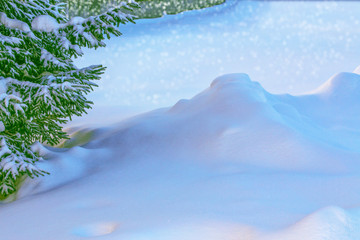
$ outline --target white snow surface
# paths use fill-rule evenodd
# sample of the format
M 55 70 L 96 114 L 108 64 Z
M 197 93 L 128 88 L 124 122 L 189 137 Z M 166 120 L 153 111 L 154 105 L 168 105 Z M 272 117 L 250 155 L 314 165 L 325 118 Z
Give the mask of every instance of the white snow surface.
M 122 121 L 114 125 L 93 129 L 71 129 L 75 132 L 92 132 L 90 140 L 86 143 L 69 149 L 60 149 L 45 147 L 39 144 L 35 146 L 46 160 L 40 166 L 51 172 L 50 176 L 26 182 L 15 202 L 1 205 L 0 229 L 3 237 L 10 240 L 35 239 L 77 239 L 84 237 L 102 239 L 156 240 L 211 239 L 257 240 L 266 239 L 351 240 L 360 238 L 360 162 L 360 100 L 360 75 L 353 73 L 341 73 L 334 76 L 313 92 L 305 95 L 271 94 L 246 74 L 226 74 L 215 79 L 209 87 L 189 100 L 180 100 L 173 107 L 160 109 Z
M 0 121 L 0 132 L 1 132 L 5 131 L 5 127 L 2 121 Z
M 47 32 L 51 32 L 55 31 L 59 29 L 61 25 L 58 23 L 56 19 L 51 16 L 47 15 L 41 15 L 39 16 L 38 16 L 33 19 L 31 24 L 32 30 L 39 31 Z
M 74 17 L 70 19 L 67 23 L 59 24 L 56 19 L 51 16 L 47 15 L 41 15 L 34 18 L 31 25 L 32 26 L 32 30 L 47 32 L 52 32 L 56 31 L 60 28 L 62 28 L 66 27 L 70 25 L 78 25 L 76 29 L 81 30 L 83 27 L 78 26 L 84 23 L 86 19 L 85 19 L 81 17 Z
M 6 27 L 12 29 L 17 29 L 25 32 L 29 32 L 30 30 L 30 28 L 28 24 L 19 20 L 15 19 L 12 19 L 6 16 L 8 15 L 4 14 L 6 13 L 0 12 L 0 23 L 4 25 Z
M 85 66 L 102 62 L 108 69 L 97 90 L 91 97 L 97 108 L 86 117 L 71 123 L 68 130 L 79 145 L 68 149 L 52 148 L 37 143 L 33 146 L 46 160 L 39 165 L 52 175 L 24 182 L 15 202 L 0 204 L 0 225 L 1 239 L 12 240 L 44 239 L 61 240 L 83 239 L 170 240 L 229 240 L 349 240 L 360 239 L 360 105 L 360 68 L 359 64 L 360 44 L 360 2 L 269 2 L 228 0 L 226 4 L 211 8 L 150 20 L 141 20 L 135 25 L 121 27 L 124 37 L 110 40 L 106 49 L 86 52 L 85 57 L 78 62 Z M 120 121 L 116 119 L 164 106 L 170 106 Z M 72 19 L 72 23 L 81 24 L 83 19 Z M 245 72 L 249 74 L 225 74 L 232 72 Z M 97 127 L 86 126 L 96 121 Z M 112 105 L 102 110 L 102 105 Z M 208 80 L 216 78 L 210 85 Z
M 72 18 L 71 19 L 67 24 L 70 25 L 77 25 L 82 24 L 84 23 L 86 19 L 85 19 L 82 17 L 76 16 Z

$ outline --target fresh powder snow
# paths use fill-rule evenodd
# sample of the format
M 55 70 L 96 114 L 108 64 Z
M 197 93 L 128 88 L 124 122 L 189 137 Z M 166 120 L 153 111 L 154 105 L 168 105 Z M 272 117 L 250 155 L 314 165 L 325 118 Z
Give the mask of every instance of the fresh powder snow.
M 1 132 L 5 131 L 5 127 L 2 121 L 0 121 L 0 132 Z
M 31 24 L 32 30 L 38 31 L 49 32 L 57 31 L 60 26 L 56 19 L 48 15 L 42 15 L 34 18 Z
M 17 29 L 26 32 L 30 32 L 30 28 L 28 24 L 19 20 L 15 19 L 12 19 L 6 16 L 8 15 L 4 14 L 6 13 L 0 12 L 0 20 L 1 24 L 5 25 L 8 28 L 13 29 Z
M 352 240 L 360 237 L 360 232 L 356 230 L 360 217 L 360 210 L 356 207 L 360 199 L 360 166 L 359 101 L 360 91 L 356 91 L 360 82 L 360 75 L 353 73 L 341 73 L 329 79 L 323 86 L 309 94 L 295 96 L 287 94 L 271 94 L 246 74 L 228 74 L 216 78 L 207 89 L 188 100 L 181 100 L 172 107 L 157 110 L 102 128 L 72 129 L 74 147 L 62 149 L 45 147 L 40 144 L 35 146 L 47 161 L 41 162 L 40 167 L 53 174 L 42 178 L 26 181 L 18 196 L 19 200 L 1 207 L 2 217 L 0 223 L 3 227 L 2 234 L 20 240 L 31 236 L 35 239 L 48 239 L 50 231 L 52 239 L 76 239 L 80 237 L 97 237 L 101 239 L 201 239 L 283 239 L 321 239 Z M 39 226 L 46 226 L 47 231 L 39 231 L 26 223 L 31 222 Z M 17 217 L 19 212 L 23 213 L 22 218 Z M 87 140 L 81 139 L 87 134 Z
M 213 8 L 150 20 L 141 20 L 137 25 L 124 27 L 124 37 L 109 41 L 107 50 L 85 53 L 91 57 L 78 60 L 84 65 L 102 62 L 110 68 L 100 83 L 99 91 L 93 96 L 96 105 L 107 104 L 112 106 L 91 112 L 87 117 L 78 119 L 67 126 L 72 139 L 64 143 L 65 148 L 55 148 L 36 143 L 33 147 L 45 160 L 38 165 L 52 175 L 25 181 L 14 202 L 1 204 L 0 230 L 3 238 L 11 240 L 49 240 L 77 239 L 176 240 L 276 240 L 349 240 L 360 239 L 360 194 L 360 129 L 360 99 L 359 32 L 360 22 L 357 18 L 360 6 L 357 2 L 254 2 L 229 0 L 225 4 Z M 158 107 L 165 107 L 128 118 L 122 117 Z M 74 19 L 73 24 L 82 24 L 83 19 Z M 7 154 L 4 146 L 0 154 Z M 53 87 L 71 87 L 63 84 Z

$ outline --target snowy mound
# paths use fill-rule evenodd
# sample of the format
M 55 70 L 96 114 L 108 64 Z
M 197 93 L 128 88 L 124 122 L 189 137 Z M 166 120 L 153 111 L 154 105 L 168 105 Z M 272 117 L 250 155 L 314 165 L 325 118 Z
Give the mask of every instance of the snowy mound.
M 51 239 L 67 239 L 79 237 L 98 237 L 104 239 L 174 239 L 215 239 L 249 239 L 258 240 L 271 239 L 292 240 L 296 239 L 335 240 L 360 239 L 360 233 L 356 228 L 360 223 L 360 218 L 356 211 L 343 210 L 349 206 L 358 206 L 360 187 L 360 135 L 359 92 L 358 75 L 353 73 L 342 73 L 332 78 L 312 94 L 297 96 L 271 94 L 245 74 L 230 74 L 216 78 L 207 89 L 188 100 L 181 100 L 172 107 L 143 114 L 111 126 L 95 129 L 85 127 L 71 129 L 72 140 L 63 143 L 63 148 L 50 148 L 38 144 L 33 147 L 47 160 L 39 167 L 51 172 L 50 176 L 27 181 L 21 189 L 18 198 L 33 195 L 1 209 L 0 226 L 4 226 L 3 235 L 22 240 L 31 235 L 34 239 L 49 239 L 45 231 L 34 231 L 27 223 L 31 221 L 38 225 L 45 225 L 54 235 Z M 65 220 L 53 225 L 49 225 L 53 218 Z M 27 234 L 24 238 L 18 230 L 18 225 Z M 25 214 L 19 219 L 16 214 L 19 210 Z M 8 225 L 19 220 L 15 228 Z
M 247 74 L 230 74 L 216 78 L 209 88 L 189 100 L 181 100 L 169 109 L 163 109 L 149 113 L 104 132 L 100 134 L 92 141 L 84 146 L 88 148 L 107 147 L 115 149 L 123 154 L 160 154 L 176 158 L 180 156 L 197 156 L 211 162 L 225 161 L 231 163 L 241 163 L 245 165 L 255 165 L 265 167 L 279 167 L 287 169 L 334 171 L 344 171 L 348 169 L 339 161 L 338 154 L 332 150 L 334 145 L 349 147 L 347 142 L 353 142 L 355 148 L 360 140 L 352 135 L 340 138 L 332 133 L 329 128 L 317 118 L 316 113 L 321 113 L 325 107 L 334 108 L 333 103 L 322 99 L 325 93 L 329 99 L 349 91 L 347 100 L 355 100 L 360 93 L 357 89 L 358 74 L 341 74 L 329 80 L 321 90 L 310 96 L 302 97 L 296 97 L 288 95 L 273 95 L 264 90 L 259 83 L 251 81 Z M 347 116 L 341 115 L 341 121 L 351 120 L 353 124 L 360 124 L 358 116 L 354 121 L 352 111 Z M 357 157 L 348 154 L 347 159 L 351 160 Z M 260 151 L 253 151 L 254 144 Z M 343 105 L 339 105 L 342 111 L 346 110 Z M 338 168 L 329 167 L 329 162 Z M 182 151 L 176 151 L 180 147 Z
M 347 211 L 343 209 L 338 207 L 330 206 L 319 210 L 307 216 L 299 222 L 277 234 L 265 238 L 266 240 L 275 239 L 283 239 L 300 240 L 304 239 L 321 240 L 349 240 L 358 239 L 360 235 L 360 212 L 357 210 L 353 210 Z
M 339 102 L 342 101 L 353 101 L 353 103 L 358 105 L 360 98 L 360 75 L 355 73 L 344 73 L 346 72 L 335 75 L 331 78 L 321 86 L 317 91 L 317 93 L 332 100 L 343 104 L 345 103 L 350 104 L 350 102 Z
M 342 173 L 357 170 L 349 164 L 358 160 L 360 139 L 358 128 L 360 121 L 358 104 L 360 75 L 352 73 L 342 73 L 333 77 L 311 95 L 300 96 L 274 95 L 264 90 L 259 83 L 251 81 L 247 74 L 226 74 L 217 78 L 211 83 L 210 87 L 189 100 L 181 100 L 170 108 L 157 110 L 120 123 L 109 128 L 95 129 L 86 128 L 74 131 L 72 138 L 63 145 L 71 150 L 63 153 L 47 154 L 53 159 L 58 159 L 56 165 L 61 166 L 62 157 L 68 159 L 76 157 L 76 166 L 69 173 L 67 178 L 57 180 L 56 168 L 43 163 L 46 171 L 55 172 L 36 191 L 43 191 L 66 182 L 71 181 L 98 168 L 95 163 L 97 161 L 81 160 L 90 155 L 96 156 L 97 149 L 105 149 L 113 157 L 101 161 L 117 164 L 119 157 L 123 159 L 140 158 L 145 155 L 157 156 L 174 160 L 200 162 L 226 169 L 231 165 L 234 171 L 250 168 L 276 169 L 302 171 L 311 171 L 327 173 Z M 67 160 L 63 160 L 63 167 L 58 168 L 62 175 L 66 173 L 66 166 L 71 167 Z
M 229 74 L 217 78 L 212 82 L 210 88 L 199 94 L 189 101 L 180 100 L 173 108 L 170 109 L 170 112 L 186 113 L 195 112 L 205 109 L 209 111 L 214 111 L 231 113 L 241 110 L 245 115 L 247 111 L 256 111 L 256 104 L 266 102 L 265 91 L 259 83 L 251 81 L 248 75 L 244 74 Z M 251 110 L 250 105 L 255 109 Z
M 310 95 L 304 96 L 298 99 L 293 102 L 303 113 L 316 122 L 325 127 L 336 131 L 340 129 L 349 129 L 348 134 L 352 132 L 358 134 L 359 128 L 358 128 L 360 120 L 360 75 L 353 73 L 341 73 L 332 77 Z M 350 140 L 351 143 L 354 140 Z M 344 144 L 348 146 L 348 143 Z

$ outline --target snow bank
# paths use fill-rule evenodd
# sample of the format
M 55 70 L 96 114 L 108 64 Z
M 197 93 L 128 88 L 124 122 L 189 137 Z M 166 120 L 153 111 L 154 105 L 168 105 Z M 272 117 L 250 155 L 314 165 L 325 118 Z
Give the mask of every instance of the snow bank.
M 336 102 L 336 104 L 341 104 L 345 105 L 348 104 L 352 104 L 348 101 L 353 101 L 353 103 L 357 105 L 359 99 L 360 101 L 360 75 L 355 73 L 341 73 L 336 75 L 331 78 L 321 86 L 317 91 L 318 94 L 331 100 Z
M 188 100 L 181 100 L 172 107 L 157 110 L 134 117 L 110 126 L 96 129 L 73 128 L 74 139 L 63 145 L 69 149 L 49 148 L 38 144 L 34 146 L 47 160 L 40 165 L 52 175 L 26 182 L 17 197 L 24 198 L 7 205 L 0 206 L 2 213 L 0 224 L 3 236 L 19 240 L 31 238 L 38 239 L 49 239 L 48 232 L 54 240 L 96 236 L 100 239 L 198 239 L 203 238 L 216 240 L 231 239 L 251 239 L 255 240 L 272 239 L 290 240 L 295 239 L 344 240 L 360 238 L 360 233 L 356 227 L 360 224 L 357 210 L 348 210 L 348 206 L 357 206 L 360 201 L 360 165 L 359 102 L 359 76 L 353 73 L 342 73 L 333 77 L 317 90 L 310 94 L 297 96 L 271 94 L 245 74 L 229 74 L 216 78 L 207 89 Z M 48 231 L 38 231 L 27 223 L 31 221 L 35 226 L 45 226 Z
M 284 169 L 322 171 L 348 171 L 349 167 L 339 160 L 338 150 L 334 151 L 334 145 L 356 149 L 360 140 L 356 133 L 350 134 L 346 131 L 350 128 L 358 126 L 360 114 L 354 115 L 360 108 L 357 99 L 359 92 L 357 83 L 359 79 L 356 74 L 341 74 L 326 83 L 327 88 L 308 96 L 273 95 L 263 89 L 259 83 L 251 81 L 247 74 L 230 74 L 215 79 L 209 88 L 189 100 L 181 100 L 169 109 L 164 109 L 150 113 L 131 122 L 119 126 L 99 135 L 96 140 L 87 144 L 86 147 L 95 148 L 99 146 L 113 148 L 127 154 L 138 154 L 186 155 L 195 156 L 217 162 L 221 161 L 241 163 L 248 165 L 256 165 L 264 167 L 279 167 Z M 336 102 L 325 99 L 324 95 L 331 99 L 342 95 L 346 101 Z M 348 161 L 355 161 L 358 156 L 344 152 Z M 334 116 L 334 109 L 340 109 L 342 114 Z M 333 134 L 332 128 L 340 129 L 337 134 Z M 351 126 L 343 126 L 342 131 L 340 126 L 351 122 Z M 254 145 L 262 151 L 253 151 Z M 179 147 L 186 150 L 178 152 Z M 349 141 L 354 143 L 349 147 Z M 346 117 L 346 110 L 350 113 Z
M 51 174 L 43 178 L 27 179 L 24 185 L 20 190 L 16 198 L 22 198 L 30 194 L 35 194 L 48 191 L 59 187 L 89 175 L 97 171 L 103 167 L 98 164 L 99 159 L 109 157 L 109 152 L 105 149 L 98 149 L 95 151 L 90 150 L 79 147 L 74 147 L 69 149 L 63 148 L 64 149 L 58 148 L 46 147 L 39 143 L 37 143 L 32 146 L 32 150 L 38 152 L 47 161 L 39 162 L 38 166 Z

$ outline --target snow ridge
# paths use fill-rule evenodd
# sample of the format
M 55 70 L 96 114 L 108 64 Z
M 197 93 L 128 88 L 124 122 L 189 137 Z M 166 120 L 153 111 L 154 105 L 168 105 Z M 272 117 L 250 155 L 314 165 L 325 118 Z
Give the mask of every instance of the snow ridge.
M 343 172 L 351 169 L 339 159 L 340 154 L 335 149 L 345 149 L 357 152 L 360 138 L 356 130 L 360 123 L 359 112 L 359 106 L 356 102 L 360 92 L 358 90 L 360 79 L 357 74 L 347 73 L 342 73 L 330 79 L 321 90 L 309 95 L 295 96 L 270 94 L 259 83 L 251 81 L 247 74 L 230 74 L 219 77 L 214 80 L 209 88 L 188 100 L 181 100 L 170 108 L 151 112 L 126 123 L 120 123 L 118 127 L 114 127 L 99 134 L 84 146 L 92 148 L 105 147 L 124 153 L 133 154 L 137 152 L 151 154 L 172 154 L 180 147 L 187 150 L 181 151 L 182 155 L 197 155 L 210 159 L 225 159 L 239 163 L 250 164 L 266 167 L 279 167 L 285 169 L 290 169 L 332 172 L 336 171 Z M 345 161 L 353 161 L 360 156 L 348 153 Z M 261 151 L 252 151 L 254 143 Z M 339 96 L 344 96 L 342 101 L 338 100 Z M 161 148 L 165 145 L 166 149 Z
M 355 72 L 353 73 L 348 73 L 344 72 L 336 75 L 331 78 L 321 86 L 320 87 L 317 91 L 317 93 L 323 96 L 326 96 L 333 99 L 335 98 L 337 99 L 346 97 L 348 99 L 352 101 L 356 99 L 360 99 L 360 75 Z
M 288 228 L 279 232 L 280 233 L 272 234 L 264 238 L 265 240 L 276 239 L 287 239 L 296 240 L 307 239 L 330 240 L 350 240 L 357 239 L 360 235 L 360 230 L 358 227 L 360 223 L 360 213 L 358 209 L 346 210 L 337 206 L 328 206 L 318 210 L 299 221 Z

